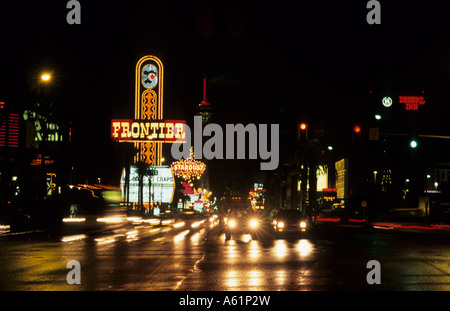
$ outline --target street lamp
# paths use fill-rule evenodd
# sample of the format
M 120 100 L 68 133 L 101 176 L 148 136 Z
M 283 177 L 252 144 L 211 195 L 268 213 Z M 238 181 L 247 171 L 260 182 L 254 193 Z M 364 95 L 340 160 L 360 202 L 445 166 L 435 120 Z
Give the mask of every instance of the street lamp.
M 51 74 L 49 73 L 43 73 L 41 76 L 41 81 L 45 82 L 49 82 L 51 79 Z

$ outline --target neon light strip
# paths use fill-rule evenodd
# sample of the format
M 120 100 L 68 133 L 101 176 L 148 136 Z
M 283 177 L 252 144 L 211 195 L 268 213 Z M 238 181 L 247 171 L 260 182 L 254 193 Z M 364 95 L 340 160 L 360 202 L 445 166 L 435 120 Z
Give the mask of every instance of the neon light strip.
M 158 68 L 158 85 L 156 114 L 152 116 L 155 119 L 162 119 L 163 115 L 163 78 L 164 70 L 162 62 L 156 57 L 151 55 L 148 55 L 141 58 L 138 62 L 136 66 L 135 75 L 135 119 L 141 119 L 141 95 L 142 95 L 140 91 L 141 87 L 141 68 L 144 62 L 149 61 L 153 61 L 157 64 Z M 155 165 L 161 165 L 162 147 L 162 143 L 150 143 L 150 145 L 153 145 L 155 156 L 153 163 L 148 164 Z M 141 150 L 144 148 L 143 143 L 135 143 L 136 148 L 138 145 Z M 139 161 L 139 153 L 135 157 L 135 162 Z M 149 154 L 149 159 L 150 157 L 151 151 Z M 144 155 L 141 153 L 141 157 Z
M 151 55 L 148 55 L 141 58 L 138 62 L 136 66 L 135 77 L 135 118 L 140 120 L 140 109 L 141 109 L 140 105 L 141 95 L 140 88 L 141 82 L 140 84 L 141 67 L 144 62 L 151 60 L 155 62 L 158 66 L 158 89 L 157 96 L 158 94 L 157 115 L 157 119 L 162 119 L 163 115 L 163 78 L 164 70 L 162 62 L 156 57 Z

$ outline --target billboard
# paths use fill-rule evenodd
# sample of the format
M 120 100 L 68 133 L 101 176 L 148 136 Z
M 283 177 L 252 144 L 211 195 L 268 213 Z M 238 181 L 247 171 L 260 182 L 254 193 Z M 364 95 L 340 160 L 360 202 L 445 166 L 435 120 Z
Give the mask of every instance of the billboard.
M 344 199 L 348 198 L 348 160 L 349 159 L 345 158 L 335 162 L 336 176 L 337 199 Z
M 146 121 L 123 119 L 113 119 L 111 122 L 111 137 L 115 140 L 123 142 L 146 142 L 150 141 L 155 142 L 167 142 L 172 143 L 178 140 L 178 142 L 185 142 L 185 136 L 186 126 L 185 121 L 175 120 L 158 120 Z
M 143 198 L 142 202 L 146 203 L 150 202 L 151 203 L 171 203 L 173 199 L 175 188 L 175 179 L 172 170 L 167 166 L 147 166 L 146 171 L 143 175 Z M 139 170 L 137 166 L 130 166 L 129 187 L 129 197 L 128 202 L 139 202 Z M 121 185 L 122 196 L 126 198 L 126 172 L 125 168 L 122 172 L 120 185 Z

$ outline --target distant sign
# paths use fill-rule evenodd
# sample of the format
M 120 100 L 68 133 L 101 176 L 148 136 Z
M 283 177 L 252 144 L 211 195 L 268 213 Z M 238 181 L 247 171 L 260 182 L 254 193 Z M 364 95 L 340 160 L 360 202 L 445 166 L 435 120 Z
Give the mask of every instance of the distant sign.
M 425 104 L 425 100 L 423 96 L 399 96 L 399 103 L 401 104 L 405 104 L 405 110 L 417 110 L 419 109 L 419 105 L 423 105 Z
M 392 104 L 392 98 L 390 97 L 383 97 L 382 102 L 383 106 L 388 107 L 390 107 Z
M 378 127 L 371 127 L 373 128 L 369 128 L 369 140 L 377 141 L 379 140 L 380 132 Z
M 348 160 L 349 159 L 345 158 L 335 162 L 336 178 L 336 182 L 337 198 L 340 199 L 344 199 L 348 198 Z

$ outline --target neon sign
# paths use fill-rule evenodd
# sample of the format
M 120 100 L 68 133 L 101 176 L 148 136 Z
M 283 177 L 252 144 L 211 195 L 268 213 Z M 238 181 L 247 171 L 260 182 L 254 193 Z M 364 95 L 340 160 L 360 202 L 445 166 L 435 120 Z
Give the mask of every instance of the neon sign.
M 0 124 L 0 147 L 15 147 L 15 148 L 19 147 L 19 115 L 14 113 L 9 113 L 7 119 Z
M 392 105 L 392 101 L 391 97 L 383 97 L 382 102 L 383 106 L 386 107 L 390 107 Z
M 178 140 L 182 141 L 185 136 L 185 130 L 186 126 L 185 121 L 176 121 L 172 120 L 168 121 L 152 120 L 151 122 L 140 120 L 116 119 L 111 120 L 111 137 L 117 141 L 134 142 L 144 141 L 161 142 L 174 142 Z
M 191 148 L 190 152 L 190 156 L 186 159 L 181 159 L 172 163 L 170 167 L 176 175 L 177 177 L 181 177 L 188 181 L 192 180 L 194 177 L 199 178 L 202 176 L 207 166 L 202 162 L 194 159 L 193 148 Z
M 141 58 L 136 65 L 135 76 L 135 119 L 145 121 L 162 120 L 163 112 L 163 76 L 164 68 L 162 62 L 156 57 L 148 55 Z M 135 156 L 135 162 L 141 161 L 150 165 L 161 165 L 162 151 L 162 141 L 157 141 L 141 139 L 141 141 L 135 142 L 135 147 L 139 148 L 139 152 Z
M 161 60 L 152 55 L 148 55 L 141 58 L 137 63 L 135 69 L 135 100 L 134 119 L 113 119 L 111 122 L 111 137 L 120 142 L 133 142 L 137 152 L 134 156 L 134 163 L 141 162 L 153 166 L 160 166 L 162 163 L 162 143 L 184 143 L 186 125 L 184 121 L 175 121 L 169 120 L 163 121 L 163 86 L 164 68 Z
M 419 105 L 423 105 L 425 104 L 425 100 L 423 96 L 399 96 L 399 103 L 401 104 L 405 104 L 405 110 L 417 110 L 419 109 Z

